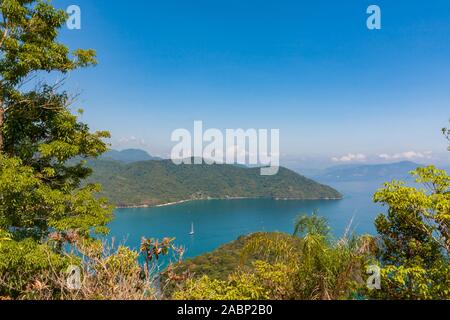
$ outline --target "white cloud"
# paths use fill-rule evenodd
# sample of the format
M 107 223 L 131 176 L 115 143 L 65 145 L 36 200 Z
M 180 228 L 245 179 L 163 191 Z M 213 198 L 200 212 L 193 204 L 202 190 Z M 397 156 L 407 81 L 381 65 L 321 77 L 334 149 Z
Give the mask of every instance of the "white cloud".
M 384 153 L 385 154 L 379 154 L 378 157 L 385 160 L 394 160 L 405 159 L 409 160 L 416 159 L 431 159 L 432 157 L 432 152 L 430 151 L 420 152 L 412 151 L 409 151 L 405 152 L 392 154 L 388 154 Z
M 337 162 L 344 162 L 361 161 L 365 161 L 367 160 L 367 156 L 363 154 L 359 153 L 355 154 L 351 153 L 348 154 L 341 157 L 334 157 L 333 156 L 332 161 Z

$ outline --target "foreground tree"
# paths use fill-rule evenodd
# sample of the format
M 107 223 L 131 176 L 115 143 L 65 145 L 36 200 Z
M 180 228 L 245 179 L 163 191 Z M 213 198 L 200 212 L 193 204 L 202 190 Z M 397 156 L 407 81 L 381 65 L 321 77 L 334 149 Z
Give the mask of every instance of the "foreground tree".
M 400 299 L 450 299 L 450 177 L 445 170 L 440 170 L 433 166 L 419 168 L 412 173 L 418 184 L 422 184 L 424 188 L 409 187 L 403 182 L 396 181 L 386 184 L 385 188 L 377 192 L 374 197 L 375 201 L 389 207 L 386 215 L 381 215 L 376 219 L 375 224 L 381 240 L 378 252 L 378 257 L 382 267 L 382 290 L 372 292 L 372 296 L 379 298 Z M 443 129 L 444 134 L 448 137 L 449 130 Z
M 95 51 L 77 49 L 70 55 L 68 48 L 62 44 L 57 42 L 58 31 L 68 18 L 64 10 L 56 10 L 49 2 L 37 0 L 1 0 L 0 5 L 1 18 L 0 23 L 0 48 L 1 52 L 0 63 L 0 151 L 3 151 L 5 142 L 5 118 L 11 109 L 18 108 L 28 101 L 33 99 L 33 96 L 23 95 L 19 89 L 24 80 L 34 73 L 40 71 L 50 72 L 55 71 L 66 73 L 77 68 L 95 64 Z M 45 104 L 47 108 L 58 108 L 58 103 L 54 104 L 49 99 Z
M 42 82 L 32 90 L 25 90 L 30 81 L 35 81 L 46 73 L 65 73 L 78 68 L 95 64 L 95 52 L 91 50 L 77 50 L 71 53 L 67 47 L 57 41 L 58 32 L 67 19 L 66 12 L 55 9 L 48 1 L 22 0 L 1 0 L 0 5 L 0 220 L 0 275 L 5 280 L 0 287 L 0 295 L 18 296 L 36 273 L 48 268 L 50 263 L 61 269 L 70 262 L 61 258 L 61 251 L 64 243 L 71 242 L 75 236 L 89 239 L 91 232 L 107 232 L 106 224 L 110 221 L 112 211 L 106 200 L 94 198 L 94 194 L 99 191 L 99 185 L 88 185 L 81 187 L 81 182 L 91 171 L 83 166 L 82 157 L 96 157 L 108 149 L 102 139 L 110 136 L 107 132 L 90 133 L 88 126 L 78 121 L 76 116 L 71 113 L 69 107 L 71 100 L 68 94 L 61 90 L 61 84 L 50 86 Z

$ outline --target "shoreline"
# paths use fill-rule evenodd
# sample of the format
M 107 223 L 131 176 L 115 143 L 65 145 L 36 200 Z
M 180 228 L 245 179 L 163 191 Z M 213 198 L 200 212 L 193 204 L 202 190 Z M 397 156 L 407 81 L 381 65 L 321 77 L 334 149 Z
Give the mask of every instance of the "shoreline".
M 200 201 L 223 200 L 253 200 L 264 199 L 269 200 L 269 199 L 277 201 L 315 201 L 319 200 L 330 201 L 336 201 L 345 199 L 343 198 L 311 198 L 307 199 L 293 198 L 264 198 L 242 197 L 226 197 L 224 198 L 214 198 L 194 199 L 190 199 L 182 200 L 154 205 L 138 205 L 120 206 L 116 206 L 115 209 L 132 209 L 149 208 L 153 208 L 173 206 L 189 202 Z

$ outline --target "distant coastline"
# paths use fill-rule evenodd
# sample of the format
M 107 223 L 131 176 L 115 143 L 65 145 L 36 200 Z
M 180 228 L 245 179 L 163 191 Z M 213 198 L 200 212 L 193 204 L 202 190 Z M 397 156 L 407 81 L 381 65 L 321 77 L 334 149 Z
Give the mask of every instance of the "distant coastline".
M 212 198 L 192 199 L 188 199 L 170 202 L 160 204 L 134 205 L 120 205 L 115 207 L 115 209 L 130 209 L 149 208 L 153 208 L 173 206 L 189 202 L 201 201 L 224 200 L 249 200 L 254 199 L 252 200 L 265 199 L 271 199 L 277 201 L 314 201 L 318 200 L 331 201 L 336 201 L 343 200 L 343 197 L 337 198 L 272 198 L 250 197 L 226 197 L 222 198 Z

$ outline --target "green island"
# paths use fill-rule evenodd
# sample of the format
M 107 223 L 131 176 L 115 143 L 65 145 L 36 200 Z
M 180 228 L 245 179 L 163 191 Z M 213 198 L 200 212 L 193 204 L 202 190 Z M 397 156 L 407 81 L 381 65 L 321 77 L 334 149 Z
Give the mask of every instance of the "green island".
M 286 200 L 341 199 L 342 195 L 332 188 L 313 181 L 285 168 L 281 168 L 278 174 L 274 176 L 261 176 L 259 168 L 248 168 L 240 166 L 219 164 L 211 165 L 175 165 L 171 160 L 153 160 L 130 163 L 124 163 L 119 161 L 99 159 L 100 160 L 89 160 L 86 166 L 93 170 L 93 174 L 87 179 L 87 183 L 98 183 L 102 185 L 103 189 L 100 195 L 106 197 L 115 205 L 119 207 L 129 207 L 152 206 L 170 204 L 192 200 L 247 198 L 268 198 Z

